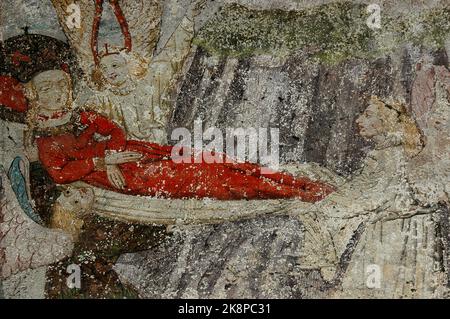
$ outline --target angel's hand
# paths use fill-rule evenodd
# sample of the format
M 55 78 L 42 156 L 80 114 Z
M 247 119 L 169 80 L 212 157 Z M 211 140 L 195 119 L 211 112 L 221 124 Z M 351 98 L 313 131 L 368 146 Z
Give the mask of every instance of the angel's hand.
M 109 182 L 115 187 L 119 189 L 123 189 L 126 185 L 125 179 L 120 169 L 117 165 L 107 165 L 106 171 Z
M 422 215 L 431 214 L 435 213 L 438 208 L 438 205 L 432 205 L 428 207 L 411 206 L 409 209 L 401 210 L 391 210 L 380 213 L 375 214 L 371 219 L 371 223 L 375 223 L 379 221 L 389 221 L 399 219 L 403 219 L 410 218 L 417 215 Z
M 142 156 L 143 155 L 137 152 L 131 152 L 127 151 L 125 152 L 112 153 L 105 156 L 105 164 L 108 165 L 116 165 L 131 162 L 135 162 L 139 160 Z

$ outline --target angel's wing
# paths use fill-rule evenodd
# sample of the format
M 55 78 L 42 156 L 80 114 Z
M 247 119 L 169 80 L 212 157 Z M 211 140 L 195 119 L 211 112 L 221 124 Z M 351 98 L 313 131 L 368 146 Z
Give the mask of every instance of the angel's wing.
M 90 44 L 92 27 L 95 11 L 95 2 L 92 0 L 78 0 L 74 6 L 74 0 L 52 0 L 58 19 L 71 46 L 75 51 L 79 60 L 80 65 L 85 75 L 89 75 L 92 71 L 94 63 L 94 59 L 91 51 Z
M 80 0 L 75 3 L 75 7 L 73 0 L 51 0 L 55 9 L 60 23 L 64 30 L 70 44 L 75 50 L 80 60 L 81 66 L 85 74 L 89 74 L 94 64 L 94 60 L 90 45 L 92 28 L 95 12 L 95 1 L 91 0 Z M 127 1 L 122 0 L 118 1 L 127 22 L 132 39 L 132 51 L 137 53 L 144 57 L 151 58 L 159 36 L 161 17 L 162 12 L 159 0 L 149 0 Z M 76 20 L 75 16 L 78 9 L 80 14 L 79 26 L 73 23 L 72 19 Z M 109 1 L 105 0 L 103 6 L 109 5 Z
M 148 59 L 152 57 L 155 48 L 159 38 L 162 10 L 160 0 L 140 0 L 132 1 L 120 0 L 119 3 L 121 7 L 128 24 L 129 29 L 132 39 L 132 51 Z

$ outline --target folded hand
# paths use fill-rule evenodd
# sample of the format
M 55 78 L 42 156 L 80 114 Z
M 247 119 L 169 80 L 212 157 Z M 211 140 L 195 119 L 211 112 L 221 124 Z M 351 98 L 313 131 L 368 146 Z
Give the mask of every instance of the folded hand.
M 107 177 L 110 183 L 115 187 L 119 189 L 123 189 L 126 185 L 125 179 L 120 169 L 117 165 L 107 165 L 106 168 Z
M 142 156 L 140 153 L 128 151 L 124 151 L 126 152 L 120 152 L 109 154 L 105 156 L 105 164 L 110 165 L 114 165 L 126 163 L 131 162 L 135 162 L 139 160 Z

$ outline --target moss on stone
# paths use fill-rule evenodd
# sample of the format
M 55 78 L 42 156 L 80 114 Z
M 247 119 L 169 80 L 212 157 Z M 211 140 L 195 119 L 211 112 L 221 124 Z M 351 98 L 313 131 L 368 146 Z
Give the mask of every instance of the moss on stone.
M 388 52 L 402 43 L 409 42 L 427 45 L 442 46 L 449 33 L 450 27 L 449 10 L 429 10 L 423 13 L 416 15 L 396 17 L 382 15 L 382 28 L 378 30 L 371 30 L 366 23 L 368 16 L 365 5 L 345 1 L 322 5 L 300 11 L 264 10 L 254 10 L 235 4 L 223 7 L 200 31 L 194 40 L 196 44 L 204 48 L 213 55 L 238 57 L 243 57 L 260 54 L 284 55 L 299 50 L 307 50 L 314 57 L 324 62 L 334 64 L 351 57 L 372 58 Z
M 439 10 L 431 10 L 425 14 L 420 17 L 421 23 L 423 27 L 421 31 L 414 39 L 416 44 L 423 44 L 435 48 L 439 48 L 444 46 L 446 38 L 448 39 L 450 34 L 450 7 Z

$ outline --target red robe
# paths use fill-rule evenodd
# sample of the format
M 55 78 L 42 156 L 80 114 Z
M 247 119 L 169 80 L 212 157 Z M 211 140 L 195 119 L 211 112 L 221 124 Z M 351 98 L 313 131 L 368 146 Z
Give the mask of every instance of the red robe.
M 306 178 L 295 178 L 291 175 L 277 172 L 273 174 L 261 175 L 260 165 L 249 163 L 176 163 L 171 159 L 172 146 L 163 145 L 147 142 L 127 140 L 122 129 L 110 120 L 94 112 L 80 112 L 80 123 L 86 127 L 79 136 L 70 133 L 54 136 L 37 138 L 40 160 L 54 181 L 60 184 L 82 181 L 98 187 L 127 194 L 153 196 L 168 198 L 213 198 L 223 200 L 256 199 L 297 198 L 305 201 L 312 202 L 319 201 L 334 190 L 327 184 L 312 181 Z M 110 183 L 104 170 L 96 170 L 93 158 L 104 158 L 106 150 L 121 151 L 135 151 L 144 155 L 138 162 L 127 163 L 118 165 L 126 181 L 126 187 L 122 189 L 117 189 Z M 108 137 L 108 140 L 99 141 L 93 137 L 95 133 Z

